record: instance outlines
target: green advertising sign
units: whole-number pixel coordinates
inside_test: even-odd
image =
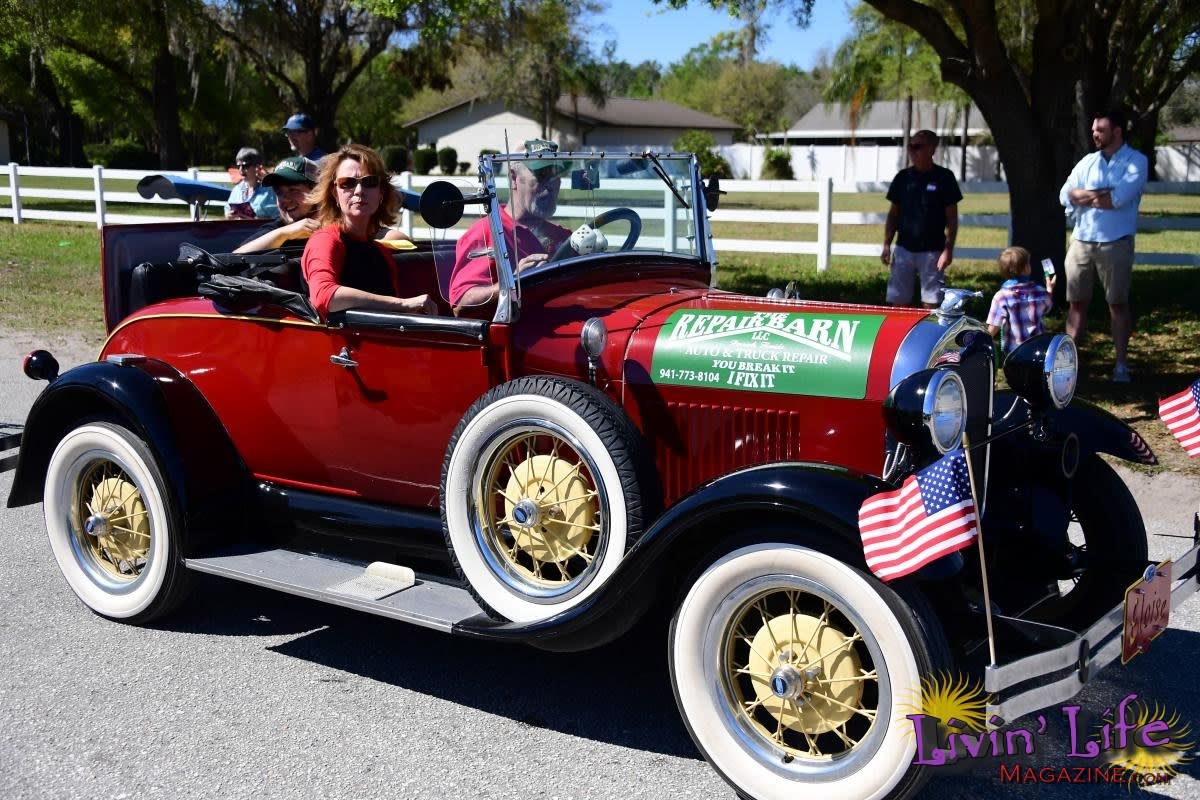
[[[654,347],[651,378],[654,383],[860,399],[865,396],[868,368],[875,341],[885,317],[878,315],[721,311],[692,310],[675,311],[660,331]]]

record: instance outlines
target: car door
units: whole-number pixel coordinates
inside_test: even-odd
[[[336,399],[340,449],[329,470],[335,484],[364,500],[413,507],[437,508],[441,465],[451,433],[469,406],[495,382],[486,321],[362,311],[348,311],[330,316],[330,331],[333,348],[328,364],[322,366],[332,384]]]

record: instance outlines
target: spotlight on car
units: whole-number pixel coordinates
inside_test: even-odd
[[[587,358],[588,365],[589,381],[594,384],[600,356],[604,349],[607,342],[608,331],[605,322],[600,317],[592,317],[587,319],[581,329],[580,336],[581,346]]]
[[[885,400],[883,411],[886,424],[897,440],[919,449],[926,449],[931,446],[940,453],[948,452],[958,446],[961,441],[967,418],[966,394],[961,378],[954,372],[943,369],[926,369],[911,375],[896,385]]]
[[[583,325],[580,333],[581,345],[585,353],[590,360],[598,359],[606,345],[608,333],[606,325],[600,317],[590,317]]]
[[[1077,386],[1079,363],[1077,348],[1072,338],[1067,335],[1042,334],[1027,341],[1014,350],[1005,361],[1003,368],[1008,384],[1036,409],[1054,408],[1060,409],[1071,403]]]

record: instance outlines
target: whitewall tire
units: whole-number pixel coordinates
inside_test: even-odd
[[[557,377],[522,378],[491,390],[470,408],[451,438],[442,473],[442,510],[444,531],[454,564],[479,602],[491,615],[520,623],[544,620],[575,606],[597,591],[616,569],[626,551],[642,534],[644,466],[639,435],[613,401],[591,387]]]
[[[128,622],[147,622],[172,610],[186,592],[185,570],[182,566],[179,517],[172,497],[156,461],[146,444],[128,429],[108,422],[94,422],[77,427],[65,435],[51,455],[46,477],[43,506],[50,545],[67,584],[86,605],[99,615]]]
[[[694,741],[717,771],[745,797],[761,800],[904,797],[918,789],[926,776],[913,768],[914,738],[911,722],[904,717],[919,703],[922,676],[934,667],[926,636],[911,607],[886,585],[821,552],[790,544],[772,543],[749,546],[727,554],[705,569],[686,594],[672,622],[669,647],[671,678],[679,707]]]

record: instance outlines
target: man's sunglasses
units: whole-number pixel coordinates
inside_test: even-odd
[[[246,169],[255,168],[260,165],[256,163],[244,162],[238,162],[235,166],[239,169]]]
[[[360,178],[348,177],[337,178],[335,182],[338,189],[348,192],[353,192],[360,185],[365,189],[374,189],[379,187],[381,183],[381,177],[376,175],[368,175]]]
[[[907,146],[910,150],[917,151],[923,150],[926,144],[917,142],[918,143],[911,143]]]

